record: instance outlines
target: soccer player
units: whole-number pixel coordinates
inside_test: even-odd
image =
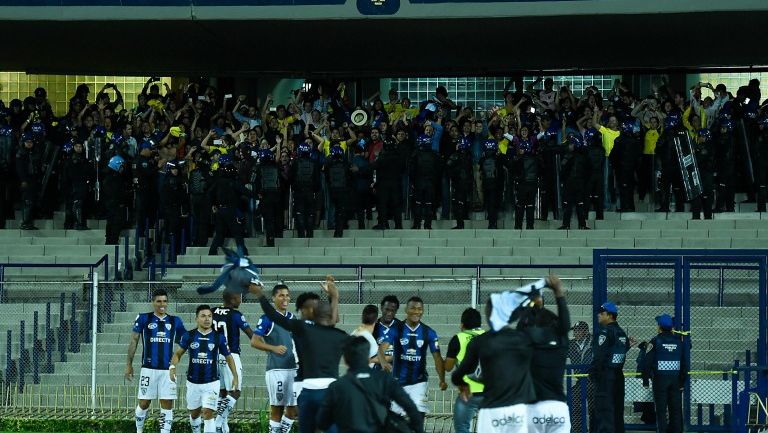
[[[395,317],[399,309],[399,301],[397,297],[393,295],[387,295],[382,300],[380,305],[381,309],[381,316],[378,320],[374,328],[373,335],[379,345],[385,342],[387,334],[392,327],[398,327],[403,323]],[[383,353],[386,357],[387,361],[391,362],[394,348],[390,347]],[[380,369],[381,365],[377,363],[374,367],[374,369]]]
[[[197,328],[188,332],[182,337],[177,350],[174,354],[169,367],[170,381],[176,382],[176,367],[184,353],[189,350],[189,364],[187,372],[187,407],[190,412],[190,424],[192,433],[200,433],[201,422],[200,417],[202,411],[203,433],[215,433],[215,419],[219,389],[218,355],[224,355],[232,377],[232,389],[239,389],[238,380],[238,372],[233,358],[227,346],[227,342],[223,333],[214,332],[212,328],[212,308],[207,305],[199,305],[196,310],[196,318]]]
[[[251,345],[255,348],[267,352],[267,361],[265,379],[267,386],[270,402],[270,408],[269,433],[288,433],[297,416],[296,400],[297,396],[294,387],[294,382],[297,372],[297,365],[294,355],[292,335],[289,331],[270,320],[267,316],[263,315],[256,326],[255,334],[251,341]],[[290,303],[290,290],[285,284],[277,284],[272,290],[272,300],[275,310],[280,314],[288,319],[294,319],[295,315],[287,310]],[[305,307],[309,307],[309,303],[303,302],[301,307]]]
[[[152,297],[153,312],[140,314],[136,317],[129,342],[125,375],[126,380],[132,381],[134,375],[133,366],[133,360],[140,336],[143,344],[142,364],[138,394],[139,401],[135,411],[136,433],[142,433],[151,400],[158,398],[161,406],[159,425],[161,433],[170,433],[173,420],[173,402],[177,397],[177,391],[176,384],[170,379],[168,371],[173,350],[174,343],[178,343],[181,337],[186,331],[181,318],[167,314],[168,300],[167,292],[161,288],[153,292]]]
[[[226,366],[227,362],[223,354],[219,354],[218,360],[220,367],[220,383],[221,389],[218,400],[216,418],[216,427],[217,433],[226,433],[230,430],[227,423],[229,414],[233,409],[239,396],[242,385],[242,364],[240,358],[240,333],[241,329],[250,339],[254,337],[254,333],[244,316],[238,309],[242,301],[242,294],[224,290],[223,297],[223,306],[213,309],[213,329],[217,332],[224,335],[230,352],[234,360],[239,379],[237,388],[233,387],[232,378]]]
[[[414,296],[409,299],[406,305],[406,320],[398,326],[389,329],[386,339],[379,347],[380,364],[384,370],[393,372],[394,376],[400,383],[416,405],[423,418],[427,411],[428,374],[426,366],[427,350],[431,352],[434,360],[435,368],[440,381],[440,389],[444,391],[447,387],[443,362],[440,352],[438,335],[432,328],[421,322],[424,307],[422,298]],[[393,349],[393,365],[386,361],[384,354],[391,345]],[[405,415],[400,406],[393,406],[393,410]]]

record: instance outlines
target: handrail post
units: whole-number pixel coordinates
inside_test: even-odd
[[[92,332],[91,375],[91,405],[92,413],[95,413],[96,407],[96,401],[97,355],[98,316],[98,287],[99,283],[98,278],[98,272],[94,270],[92,284],[92,293],[93,293],[91,306],[92,312]]]

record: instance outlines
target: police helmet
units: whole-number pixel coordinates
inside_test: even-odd
[[[759,126],[768,127],[768,116],[761,116],[758,120],[757,122]]]
[[[344,154],[344,150],[339,145],[335,145],[330,148],[330,152],[329,153],[331,158],[336,159],[340,159],[342,158]]]
[[[590,143],[594,140],[598,133],[597,129],[593,128],[587,128],[583,133],[583,142]]]
[[[62,146],[62,150],[65,154],[69,154],[68,155],[72,153],[74,149],[74,146],[72,142],[70,141],[66,141]]]
[[[531,154],[533,151],[533,146],[530,140],[526,139],[521,139],[518,143],[517,147],[518,151],[522,150],[524,154]]]
[[[418,136],[417,141],[417,147],[424,150],[431,150],[432,148],[432,138],[426,134],[422,134]]]
[[[732,118],[732,114],[729,112],[731,111],[721,110],[719,114],[718,115],[718,119],[721,123],[722,122],[726,120],[731,120]]]
[[[41,87],[37,87],[34,92],[34,96],[37,98],[45,99],[47,97],[47,93],[45,89]]]
[[[631,118],[627,118],[622,122],[621,127],[621,132],[627,134],[632,134],[634,131],[635,125],[635,121]]]
[[[219,170],[223,173],[230,175],[232,175],[236,174],[237,170],[234,164],[226,164],[228,165],[220,166]]]
[[[497,152],[498,150],[498,144],[496,140],[491,138],[490,138],[486,140],[485,141],[483,146],[486,152]]]
[[[460,151],[466,151],[470,149],[471,145],[470,141],[468,137],[459,137],[457,145],[457,149]]]
[[[274,153],[269,149],[262,149],[259,153],[259,159],[262,161],[274,161],[275,159]],[[225,157],[227,155],[223,155],[220,159]]]
[[[545,131],[544,132],[544,139],[547,140],[555,138],[558,136],[558,132],[557,128],[550,127]]]
[[[384,147],[383,147],[385,151],[393,151],[397,149],[397,144],[394,140],[390,139],[386,139],[384,142]]]
[[[22,108],[22,101],[19,99],[14,99],[10,101],[9,106],[11,108],[18,108],[18,109]]]
[[[145,139],[140,143],[139,147],[140,151],[146,149],[152,150],[153,144],[151,140]]]
[[[105,127],[101,125],[97,125],[93,130],[93,135],[98,138],[106,136],[107,131]]]
[[[219,166],[222,167],[230,165],[233,165],[233,160],[231,156],[227,154],[224,154],[219,157],[218,162]]]
[[[12,128],[10,126],[6,125],[2,125],[1,127],[0,125],[0,136],[12,136],[13,132]]]
[[[301,142],[297,147],[297,151],[299,156],[309,156],[311,153],[311,146],[305,142]]]
[[[702,128],[697,131],[699,137],[702,138],[706,141],[710,141],[712,138],[712,133],[709,129],[705,128]]]
[[[117,155],[115,156],[114,156],[109,160],[108,167],[113,170],[117,172],[119,172],[122,167],[124,166],[125,162],[125,161],[121,156]]]
[[[31,142],[35,142],[35,136],[34,134],[30,132],[27,132],[22,135],[21,140],[22,143],[30,141]]]
[[[569,135],[567,140],[569,145],[573,145],[575,149],[579,149],[583,147],[584,145],[584,141],[582,138],[575,134],[570,134],[572,135]]]
[[[668,128],[674,128],[679,126],[681,122],[681,119],[679,113],[675,112],[671,112],[673,113],[669,113],[665,119],[665,127]]]
[[[734,125],[733,121],[729,119],[725,119],[720,121],[720,128],[730,132],[731,131],[733,130],[734,126]]]
[[[124,140],[123,136],[121,134],[115,133],[111,136],[111,141],[116,144],[122,144]]]
[[[42,123],[38,122],[37,122],[30,124],[30,130],[35,136],[40,137],[44,135],[45,133],[45,127]]]

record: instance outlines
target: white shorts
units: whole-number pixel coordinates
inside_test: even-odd
[[[477,431],[485,433],[528,433],[528,428],[527,405],[523,404],[495,408],[490,408],[480,409],[478,413]]]
[[[156,399],[165,400],[177,400],[177,385],[170,380],[169,370],[162,370],[146,368],[142,368],[140,373],[138,393],[138,399],[143,400],[152,400]]]
[[[297,394],[294,385],[294,380],[297,370],[291,369],[289,370],[272,370],[266,371],[265,379],[269,396],[270,405],[280,407],[297,406]]]
[[[229,391],[235,390],[232,387],[232,380],[233,378],[225,357],[219,354],[219,376],[221,389]],[[238,377],[238,386],[236,390],[241,390],[243,377],[240,355],[233,353],[232,356],[234,360],[235,367]]]
[[[298,398],[302,391],[303,387],[303,382],[294,380],[293,386],[293,390],[295,398],[295,400],[294,401],[298,402]]]
[[[219,380],[204,384],[197,384],[187,381],[186,395],[187,399],[187,410],[193,410],[201,407],[216,411],[218,399],[220,389]]]
[[[569,408],[565,402],[553,400],[548,400],[528,405],[529,433],[569,433],[571,430],[571,426]]]
[[[427,402],[428,382],[421,382],[416,384],[403,386],[403,388],[416,406],[418,411],[424,413],[429,413]],[[392,401],[391,410],[405,417],[406,413],[400,406],[393,402]]]

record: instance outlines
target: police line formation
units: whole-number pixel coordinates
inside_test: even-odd
[[[497,228],[499,211],[514,206],[514,228],[533,228],[537,208],[540,219],[562,218],[562,229],[569,229],[575,212],[579,229],[586,229],[589,209],[601,220],[605,209],[635,211],[635,192],[641,201],[655,194],[659,212],[669,212],[673,197],[676,211],[683,212],[688,201],[694,218],[712,218],[712,213],[735,211],[734,192],[743,191],[765,212],[768,131],[757,79],[732,94],[723,85],[697,84],[687,92],[676,92],[665,82],[642,100],[618,80],[605,96],[594,86],[587,87],[578,99],[567,84],[556,90],[551,79],[544,80],[544,89],[535,89],[539,81],[524,87],[521,79],[509,83],[502,106],[476,110],[453,103],[444,86],[438,86],[432,98],[416,104],[392,90],[386,103],[377,94],[356,106],[344,83],[335,86],[319,82],[293,92],[287,105],[273,106],[273,96],[249,104],[247,96],[220,95],[215,88],[196,82],[160,93],[157,76],[147,81],[133,109],[127,110],[117,85],[106,84],[91,103],[89,86],[80,84],[65,116],[55,117],[44,88],[37,88],[32,96],[0,106],[0,165],[4,221],[17,199],[22,204],[23,229],[34,230],[34,216],[48,216],[62,204],[66,212],[65,228],[87,229],[87,216],[107,218],[106,244],[118,243],[121,229],[134,224],[139,234],[150,236],[148,252],[160,241],[179,251],[183,237],[193,246],[206,246],[213,227],[209,254],[217,254],[227,235],[245,252],[243,238],[263,232],[268,246],[284,233],[287,209],[291,209],[298,237],[311,237],[323,217],[339,238],[351,219],[364,229],[375,208],[379,219],[373,229],[403,228],[403,211],[408,210],[414,228],[431,228],[434,218],[455,218],[459,230],[472,210],[485,209],[489,228]],[[702,97],[702,89],[710,89],[715,97]],[[148,231],[160,221],[158,234]]]
[[[243,255],[227,250],[227,260],[220,276],[210,285],[197,288],[202,295],[224,287],[222,306],[198,305],[195,326],[187,331],[181,320],[167,312],[168,296],[164,290],[154,291],[151,312],[137,315],[128,352],[127,379],[133,379],[133,359],[139,340],[144,342],[135,419],[137,432],[142,433],[151,400],[160,399],[160,433],[171,432],[174,401],[177,397],[177,366],[187,354],[186,399],[193,433],[227,432],[229,415],[235,406],[243,383],[257,373],[240,362],[241,332],[249,338],[251,347],[267,352],[265,380],[269,396],[269,433],[287,433],[298,420],[298,432],[423,432],[428,400],[428,353],[431,353],[441,391],[447,390],[446,372],[452,371],[451,382],[459,390],[454,413],[455,431],[468,432],[477,413],[477,432],[570,432],[572,427],[564,387],[566,358],[572,357],[568,331],[583,331],[584,321],[572,327],[561,280],[553,275],[517,289],[492,294],[483,310],[490,329],[483,329],[480,311],[468,307],[461,315],[461,331],[452,338],[443,359],[436,332],[422,321],[424,302],[414,295],[405,303],[405,319],[395,318],[401,304],[395,296],[385,296],[380,310],[371,304],[363,309],[362,324],[350,335],[337,328],[339,293],[330,274],[321,285],[327,301],[316,292],[301,293],[296,300],[296,314],[290,311],[291,291],[285,284],[277,284],[270,292],[262,285],[255,265]],[[624,432],[624,366],[627,350],[636,343],[617,323],[618,307],[609,301],[600,306],[598,317],[600,327],[590,351],[589,383],[593,390],[590,432]],[[659,431],[681,432],[681,400],[687,365],[681,337],[673,334],[673,319],[666,314],[656,317],[659,333],[643,344],[640,363],[645,387],[652,381]],[[256,298],[264,313],[253,328],[238,310],[244,292]],[[554,296],[557,313],[542,307],[549,290]],[[348,367],[346,374],[338,374],[341,358]]]

